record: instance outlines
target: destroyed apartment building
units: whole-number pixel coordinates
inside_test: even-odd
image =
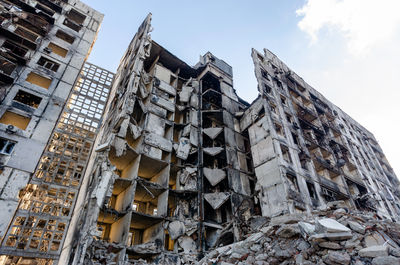
[[[238,97],[233,86],[232,67],[208,51],[195,66],[190,66],[151,39],[151,14],[142,23],[121,60],[116,75],[89,63],[83,64],[92,43],[102,16],[82,3],[70,1],[58,2],[58,11],[52,9],[53,0],[37,0],[40,11],[34,12],[36,16],[44,13],[53,24],[49,24],[49,34],[30,51],[22,42],[13,41],[35,56],[27,58],[24,66],[16,63],[16,71],[9,74],[10,81],[1,85],[4,89],[0,120],[3,166],[1,178],[1,229],[0,264],[134,264],[140,259],[161,264],[193,263],[215,248],[244,239],[246,223],[255,215],[271,217],[287,214],[309,214],[316,209],[323,209],[328,203],[341,200],[350,209],[373,213],[383,219],[400,221],[400,188],[398,180],[373,135],[304,81],[268,50],[252,52],[259,93],[259,97],[250,104]],[[32,12],[33,6],[22,1],[7,1],[4,5],[1,18],[8,19],[6,14],[14,12]],[[76,39],[70,50],[65,40],[58,40],[57,34],[60,30]],[[74,19],[81,17],[80,30],[69,29],[69,13]],[[50,59],[59,66],[60,71],[43,66],[38,62]],[[66,51],[64,58],[51,47],[49,41]],[[1,53],[11,62],[12,50],[4,48]],[[37,76],[46,72],[47,83]],[[19,90],[33,95],[18,97]],[[45,7],[53,11],[52,15],[41,10]],[[9,25],[15,26],[15,16],[8,15],[13,18]]]

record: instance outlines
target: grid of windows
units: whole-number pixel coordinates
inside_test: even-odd
[[[51,255],[59,255],[74,206],[76,198],[86,166],[98,129],[110,89],[114,74],[91,64],[86,63],[61,115],[32,178],[29,183],[20,193],[21,198],[18,210],[12,222],[2,243],[3,248],[13,252],[20,250],[38,258]]]

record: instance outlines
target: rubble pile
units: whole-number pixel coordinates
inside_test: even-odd
[[[400,264],[400,224],[394,223],[388,220],[384,220],[378,216],[371,213],[351,212],[339,201],[328,204],[327,208],[321,211],[314,211],[310,216],[298,215],[284,215],[269,219],[264,217],[253,217],[248,224],[249,233],[245,240],[221,247],[211,251],[196,264],[205,265],[256,264],[260,265],[275,264],[294,264],[298,265],[325,264],[331,265],[342,264],[347,265],[351,264],[358,265],[366,264],[379,265]]]

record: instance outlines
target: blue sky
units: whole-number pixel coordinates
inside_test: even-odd
[[[186,1],[88,0],[82,0],[105,15],[97,41],[88,61],[115,72],[124,52],[140,24],[149,12],[153,13],[152,27],[153,25],[152,39],[190,65],[196,64],[200,55],[209,51],[232,66],[234,73],[234,86],[239,96],[250,102],[256,98],[257,92],[254,70],[250,55],[252,47],[260,51],[264,48],[268,48],[310,84],[341,108],[375,135],[396,172],[400,174],[400,103],[400,92],[398,78],[400,70],[400,17],[397,13],[400,8],[400,1],[396,0],[279,0],[250,1],[224,0]]]

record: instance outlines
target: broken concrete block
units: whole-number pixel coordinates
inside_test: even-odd
[[[316,221],[315,231],[318,233],[331,233],[346,232],[350,232],[351,230],[338,222],[336,220],[329,218],[325,218],[317,220]]]
[[[214,128],[209,128],[203,129],[203,131],[209,138],[214,140],[218,135],[222,132],[223,128],[213,127]]]
[[[388,246],[378,245],[377,246],[373,246],[361,249],[358,253],[360,257],[367,257],[372,258],[382,256],[388,256]]]
[[[149,133],[145,135],[144,139],[145,143],[152,146],[160,149],[164,151],[171,152],[172,150],[172,142],[157,134],[153,133]]]
[[[302,220],[303,220],[303,217],[301,215],[295,214],[291,214],[289,215],[282,215],[271,218],[271,225],[291,224],[297,223]]]
[[[224,170],[220,169],[218,169],[204,168],[203,171],[204,175],[213,187],[214,186],[216,185],[226,177],[226,173]]]
[[[178,238],[180,236],[184,234],[185,234],[185,225],[183,222],[179,221],[172,221],[174,222],[170,222],[168,226],[168,232],[171,239],[174,240]]]
[[[352,238],[352,236],[351,232],[341,232],[339,233],[329,233],[315,234],[309,237],[310,242],[311,241],[320,242],[327,240],[336,241],[346,240]]]
[[[176,156],[179,158],[186,160],[189,154],[189,153],[191,146],[189,139],[187,138],[182,137],[179,141],[179,145],[176,154]]]
[[[179,97],[181,102],[185,103],[189,102],[190,97],[193,90],[193,87],[185,86],[184,87],[183,85],[181,93],[180,91],[179,93]]]
[[[306,238],[314,234],[315,230],[315,226],[311,224],[304,222],[299,222],[298,225],[300,229],[300,233],[302,234],[303,238]]]
[[[282,225],[275,233],[277,236],[285,238],[290,238],[294,236],[299,234],[301,232],[296,224],[290,224],[288,225]]]
[[[329,251],[327,255],[324,258],[324,262],[327,264],[333,265],[340,264],[346,265],[350,264],[351,258],[349,254],[341,252],[335,251]]]
[[[325,241],[327,242],[322,242],[318,243],[318,246],[322,248],[331,249],[335,250],[342,249],[342,246],[339,244],[335,242]]]
[[[361,234],[365,234],[365,227],[362,225],[356,222],[352,221],[348,221],[348,223],[351,229]]]
[[[132,135],[135,140],[139,138],[142,133],[142,129],[141,128],[137,126],[132,123],[130,123],[129,126],[129,131],[130,131]]]
[[[187,236],[183,236],[178,239],[179,246],[184,250],[184,253],[188,253],[193,252],[196,250],[196,245],[194,241],[191,237]]]
[[[230,195],[229,193],[225,192],[217,192],[215,193],[210,193],[204,194],[204,198],[212,207],[215,210],[222,206],[222,204],[226,202],[229,199]]]
[[[377,257],[373,258],[371,265],[400,265],[400,259],[395,257],[389,256],[385,256],[381,257]]]
[[[204,153],[208,154],[212,156],[214,156],[222,152],[223,148],[221,147],[208,147],[203,149]]]

